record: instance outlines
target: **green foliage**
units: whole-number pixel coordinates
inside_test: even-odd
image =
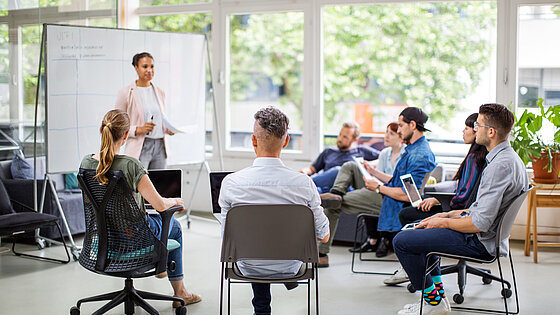
[[[431,121],[448,127],[448,118],[461,109],[459,103],[479,85],[481,73],[487,68],[493,45],[487,38],[489,32],[496,24],[496,4],[492,2],[446,2],[440,3],[395,4],[352,7],[348,6],[335,6],[324,9],[325,45],[324,55],[325,61],[325,115],[327,120],[335,118],[337,114],[335,105],[344,100],[365,100],[375,105],[400,103],[423,108],[429,112]]]
[[[547,167],[549,173],[552,169],[552,153],[560,153],[560,105],[551,106],[545,109],[543,105],[543,100],[541,97],[537,103],[540,113],[536,114],[530,112],[526,109],[513,126],[513,138],[511,145],[521,158],[525,164],[535,161],[543,152],[548,156],[549,160]],[[554,142],[550,143],[545,143],[542,138],[541,130],[543,126],[543,121],[551,122],[555,129],[554,138]]]

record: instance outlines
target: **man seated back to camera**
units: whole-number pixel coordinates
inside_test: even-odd
[[[221,222],[225,222],[228,211],[234,206],[253,204],[294,204],[305,205],[312,210],[315,221],[315,232],[319,241],[327,242],[329,238],[329,222],[320,205],[321,201],[315,185],[309,177],[285,166],[280,159],[281,150],[286,147],[289,141],[288,129],[289,119],[279,110],[272,107],[259,110],[254,116],[255,120],[252,142],[257,157],[251,166],[227,176],[223,179],[219,200],[222,218]],[[238,267],[245,276],[268,277],[290,277],[295,275],[300,269],[302,262],[293,260],[273,261],[264,261],[247,260],[238,262]],[[264,283],[251,283],[254,297],[252,301],[255,314],[271,314],[271,303],[270,284]],[[285,284],[288,289],[294,288],[297,284]]]
[[[342,126],[337,139],[337,148],[331,147],[325,148],[311,165],[300,170],[300,172],[311,176],[316,185],[321,193],[329,191],[333,185],[336,177],[341,167],[345,162],[352,161],[354,157],[363,157],[363,159],[369,161],[377,159],[380,153],[378,150],[366,145],[353,146],[360,135],[360,129],[358,124],[354,122],[345,122]]]

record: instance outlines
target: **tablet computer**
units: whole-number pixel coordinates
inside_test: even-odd
[[[413,207],[417,207],[420,203],[422,199],[413,178],[410,174],[405,174],[400,177],[402,183],[406,193]]]
[[[365,177],[366,180],[374,180],[380,184],[382,184],[382,182],[377,178],[372,175],[368,172],[363,164],[364,159],[361,157],[352,156],[353,160],[357,163],[359,169],[363,177]]]

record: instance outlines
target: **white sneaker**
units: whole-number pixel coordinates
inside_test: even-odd
[[[448,300],[445,297],[438,305],[434,306],[429,304],[423,300],[422,313],[424,315],[435,315],[446,314],[450,312],[451,308]],[[420,315],[420,306],[419,302],[414,304],[409,304],[405,305],[403,309],[398,312],[398,315]]]
[[[409,280],[409,278],[407,274],[404,270],[402,266],[396,271],[396,273],[391,276],[383,281],[384,284],[389,285],[395,285],[410,281]]]

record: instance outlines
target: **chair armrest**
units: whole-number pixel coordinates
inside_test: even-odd
[[[425,192],[425,197],[433,197],[437,199],[440,203],[442,207],[443,212],[447,212],[451,210],[450,204],[451,200],[455,195],[455,193],[441,192]]]
[[[158,213],[162,218],[162,230],[161,241],[165,244],[167,244],[168,235],[170,226],[170,222],[173,215],[176,212],[183,209],[183,206],[173,206],[163,211]]]

